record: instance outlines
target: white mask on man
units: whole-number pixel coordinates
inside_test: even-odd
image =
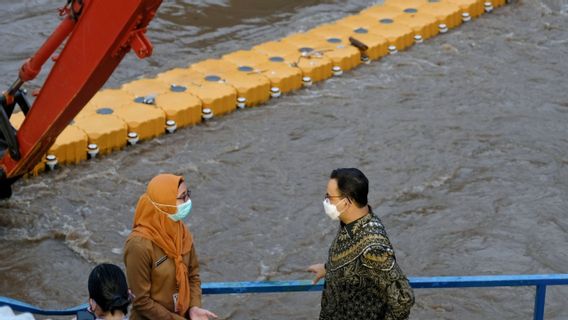
[[[339,220],[339,218],[342,213],[343,212],[339,212],[336,205],[332,204],[328,198],[325,198],[323,202],[324,210],[327,216],[333,220]]]

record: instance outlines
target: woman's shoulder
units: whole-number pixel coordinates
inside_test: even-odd
[[[152,250],[152,241],[143,237],[134,235],[130,235],[125,244],[125,252],[128,251],[145,251]]]

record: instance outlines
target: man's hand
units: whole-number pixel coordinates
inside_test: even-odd
[[[312,265],[306,270],[315,274],[315,277],[313,281],[312,282],[314,285],[318,283],[320,279],[321,279],[326,276],[324,275],[326,274],[325,265],[323,264],[316,264]]]
[[[192,307],[189,311],[190,319],[193,320],[208,320],[211,318],[217,318],[217,315],[205,309],[204,309],[197,307]]]

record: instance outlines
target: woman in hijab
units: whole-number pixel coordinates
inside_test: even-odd
[[[176,319],[207,320],[218,317],[211,312],[201,308],[201,281],[199,275],[199,265],[193,243],[192,235],[183,221],[191,211],[192,204],[190,194],[183,177],[170,174],[160,174],[151,180],[145,193],[139,199],[135,212],[133,229],[126,242],[124,257],[128,282],[135,297],[133,303],[131,319]]]

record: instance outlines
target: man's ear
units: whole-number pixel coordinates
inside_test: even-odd
[[[347,200],[343,206],[343,207],[341,211],[341,213],[345,213],[348,208],[350,207],[351,203],[350,199],[347,197],[343,198]],[[340,209],[338,208],[337,208],[338,210]]]

